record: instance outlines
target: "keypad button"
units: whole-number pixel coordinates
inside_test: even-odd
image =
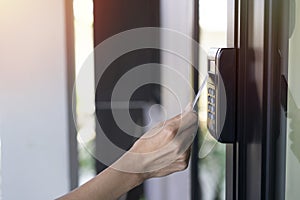
[[[208,113],[208,118],[211,119],[213,118],[213,115],[210,113]]]
[[[208,112],[208,118],[211,120],[215,120],[215,115],[210,112]]]
[[[215,94],[215,90],[211,89],[211,93],[210,94],[214,96]]]

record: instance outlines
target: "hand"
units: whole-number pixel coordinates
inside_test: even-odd
[[[114,169],[132,173],[139,173],[141,176],[141,181],[149,178],[165,176],[178,171],[181,171],[187,169],[190,155],[190,148],[197,130],[198,124],[198,120],[197,113],[193,112],[191,106],[189,105],[182,114],[176,116],[166,121],[161,123],[144,134],[140,139],[136,141],[132,148],[120,159],[111,167]]]
[[[183,113],[158,125],[143,135],[140,139],[136,141],[132,148],[114,164],[103,171],[94,178],[80,187],[59,199],[62,200],[81,200],[86,199],[95,200],[100,199],[113,200],[117,199],[125,193],[140,184],[145,180],[152,177],[158,177],[165,176],[172,173],[186,169],[188,165],[190,151],[190,147],[195,136],[198,125],[198,118],[196,113],[192,111],[191,105],[190,107],[189,105]]]

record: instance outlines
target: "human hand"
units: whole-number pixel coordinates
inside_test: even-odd
[[[183,113],[158,125],[147,132],[138,140],[135,143],[132,148],[111,166],[106,169],[82,186],[60,198],[60,200],[79,199],[89,199],[93,200],[100,199],[115,200],[131,189],[142,183],[146,179],[154,177],[159,177],[168,175],[172,173],[186,169],[188,165],[190,152],[190,147],[195,136],[198,125],[198,117],[189,104]]]
[[[159,124],[147,132],[138,140],[134,144],[130,150],[119,160],[111,167],[118,169],[126,170],[128,172],[141,174],[141,182],[148,178],[165,176],[175,172],[181,171],[187,168],[189,160],[191,145],[195,136],[198,125],[198,116],[192,109],[191,105],[188,105],[184,112],[166,121]]]

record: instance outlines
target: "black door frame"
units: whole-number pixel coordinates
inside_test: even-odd
[[[239,1],[237,0],[227,0],[227,47],[230,48],[234,48],[238,49],[239,45]],[[227,144],[226,147],[226,179],[225,177],[226,182],[225,184],[226,190],[225,188],[226,194],[226,199],[236,199],[236,176],[237,166],[236,162],[237,156],[236,158],[237,152],[236,153],[237,144],[235,143],[233,144]],[[236,65],[238,66],[238,57],[237,55]]]
[[[238,79],[237,90],[237,113],[236,134],[237,142],[233,144],[226,144],[226,200],[245,200],[250,199],[256,200],[261,199],[266,200],[281,199],[285,199],[285,155],[286,129],[287,75],[289,7],[289,1],[283,0],[228,0],[227,46],[237,48],[238,50],[237,63],[237,75]],[[192,199],[199,199],[199,182],[195,179],[195,175],[199,176],[196,169],[198,159],[192,156]],[[198,26],[199,4],[195,3],[196,8],[195,25],[195,39],[198,39],[199,31]],[[194,80],[194,88],[198,87],[198,77],[195,73]],[[195,145],[194,154],[197,154],[197,145]]]
[[[288,21],[288,1],[280,0],[239,0],[238,3],[239,14],[238,19],[238,37],[237,48],[239,49],[238,64],[238,88],[237,105],[238,109],[237,118],[237,143],[234,150],[233,157],[237,169],[233,175],[236,189],[232,199],[251,199],[255,200],[260,199],[268,200],[279,199],[284,199],[285,181],[285,152],[285,136],[286,118],[284,115],[284,109],[287,96],[287,92],[282,81],[282,75],[287,75],[288,37],[286,33]]]

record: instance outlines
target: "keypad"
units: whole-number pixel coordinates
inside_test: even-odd
[[[215,96],[216,94],[215,89],[214,89],[210,87],[208,89],[208,117],[207,115],[208,119],[208,127],[210,130],[211,131],[215,131],[216,115],[216,98],[215,100],[216,96]]]

